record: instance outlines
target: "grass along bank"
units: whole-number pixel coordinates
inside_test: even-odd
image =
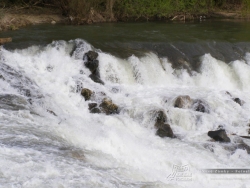
[[[0,5],[0,30],[14,30],[30,24],[65,22],[76,24],[87,24],[103,22],[150,20],[186,20],[199,19],[201,15],[206,16],[206,18],[220,17],[225,18],[250,18],[250,0],[168,0],[1,0]]]

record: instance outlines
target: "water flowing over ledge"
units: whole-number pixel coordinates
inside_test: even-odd
[[[237,46],[242,55],[233,54],[222,47],[220,52],[214,51],[227,57],[233,57],[230,61],[217,57],[212,53],[206,52],[199,44],[195,67],[192,61],[188,61],[190,53],[183,53],[195,43],[181,49],[174,45],[185,58],[180,66],[176,66],[176,61],[168,56],[169,50],[162,55],[156,50],[138,50],[140,52],[124,57],[110,53],[82,39],[68,40],[57,40],[47,45],[32,45],[20,49],[0,48],[0,134],[0,162],[1,166],[0,175],[0,184],[6,187],[158,187],[184,187],[188,186],[197,187],[214,187],[218,185],[218,181],[211,181],[211,176],[200,173],[200,169],[233,168],[247,168],[250,161],[249,154],[250,140],[241,138],[237,135],[247,136],[249,131],[250,93],[250,54],[248,50],[249,46],[247,42]],[[100,78],[105,84],[95,83],[89,76],[93,73],[86,66],[85,54],[90,50],[98,53],[97,59],[99,63],[98,69]],[[104,98],[112,99],[113,103],[119,107],[118,113],[107,115],[103,113],[96,114],[89,111],[89,103],[95,103],[100,106]],[[175,138],[166,137],[162,138],[156,135],[157,130],[155,124],[159,118],[159,112],[165,113],[161,118],[172,127]],[[230,143],[216,142],[207,135],[208,131],[224,129],[230,139]],[[249,180],[247,173],[229,181],[223,181],[222,187],[229,187],[233,184],[248,186]],[[184,170],[192,181],[181,181],[174,174],[174,169]],[[94,93],[86,102],[81,93],[81,88],[87,88]],[[177,104],[176,99],[181,96],[188,96],[186,105]],[[197,104],[202,104],[205,109],[198,110]],[[172,56],[177,58],[182,55]]]
[[[159,58],[155,53],[145,53],[143,57],[132,56],[126,59],[121,59],[98,50],[100,66],[100,77],[105,82],[103,86],[92,81],[89,77],[90,71],[83,66],[83,55],[90,50],[96,50],[82,39],[68,41],[56,41],[45,47],[33,46],[26,49],[10,51],[1,49],[1,94],[6,96],[10,94],[28,101],[23,103],[24,107],[17,111],[1,107],[1,131],[3,136],[1,140],[1,156],[3,184],[9,187],[11,178],[20,177],[13,185],[34,186],[41,186],[46,178],[51,180],[45,182],[49,185],[53,182],[55,186],[62,185],[66,187],[74,187],[78,185],[84,185],[92,187],[98,185],[115,187],[117,185],[140,187],[144,184],[157,187],[158,182],[169,184],[167,177],[171,173],[173,164],[189,164],[194,172],[198,169],[211,166],[218,167],[245,167],[249,162],[249,155],[246,150],[237,149],[237,144],[241,142],[239,138],[233,134],[246,135],[249,121],[250,102],[248,85],[250,72],[249,63],[249,53],[245,54],[246,61],[237,60],[228,64],[214,58],[209,54],[204,54],[201,58],[200,72],[191,71],[191,75],[186,69],[174,70],[167,58]],[[122,109],[119,115],[106,116],[102,114],[90,114],[88,110],[88,101],[85,102],[77,91],[79,85],[95,91],[97,100],[101,99],[101,93],[105,93]],[[155,112],[160,109],[167,114],[168,121],[177,137],[176,139],[156,137],[154,126]],[[191,109],[179,109],[174,107],[173,103],[176,97],[184,94],[188,95],[192,98],[205,101],[209,107],[209,113],[197,112]],[[215,129],[222,124],[233,142],[229,144],[222,144],[210,141],[207,132]],[[198,174],[196,181],[189,182],[194,186],[206,185],[208,180]],[[237,97],[245,101],[242,106],[233,101],[231,97]],[[14,174],[9,165],[17,169]],[[48,109],[55,114],[49,113]]]

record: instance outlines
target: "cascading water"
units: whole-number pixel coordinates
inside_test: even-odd
[[[127,58],[120,58],[96,49],[84,40],[76,39],[68,42],[64,41],[55,41],[44,47],[36,45],[23,49],[8,50],[2,47],[0,53],[0,147],[0,187],[146,187],[248,187],[250,182],[249,174],[229,175],[220,180],[218,175],[201,174],[200,169],[219,168],[248,168],[250,163],[249,150],[250,141],[242,138],[236,135],[248,136],[250,108],[249,87],[250,77],[250,53],[245,53],[242,59],[235,60],[228,64],[206,53],[199,57],[200,65],[197,71],[192,70],[187,62],[183,62],[186,68],[174,69],[168,57],[160,57],[153,52],[146,52],[142,55],[133,55]],[[89,77],[91,73],[84,65],[83,55],[90,50],[98,52],[100,78],[104,81],[104,85],[93,82]],[[88,104],[92,102],[100,103],[104,97],[108,97],[119,106],[119,113],[110,115],[89,113]],[[176,138],[162,138],[156,135],[155,121],[158,110],[163,111],[167,116],[167,123],[170,124]],[[173,107],[177,96],[187,95],[194,100],[203,100],[207,108],[205,113],[195,111],[192,107],[183,109]],[[228,143],[214,142],[206,133],[211,130],[216,130],[220,125],[225,129],[232,142]],[[180,181],[168,178],[174,173],[173,165],[182,166],[188,165],[191,181]],[[79,88],[87,88],[95,92],[95,96],[88,102],[81,96]],[[234,98],[239,98],[243,104],[236,103]],[[245,147],[239,147],[243,142]],[[234,178],[228,181],[232,175]]]

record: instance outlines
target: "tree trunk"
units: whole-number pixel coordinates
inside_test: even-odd
[[[107,0],[106,5],[106,11],[109,21],[115,21],[114,15],[113,12],[113,8],[115,1],[116,0]]]

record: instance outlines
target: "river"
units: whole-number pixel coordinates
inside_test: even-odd
[[[112,23],[79,26],[67,25],[34,25],[15,31],[0,32],[0,37],[12,37],[14,41],[1,47],[0,54],[0,187],[25,188],[43,187],[64,188],[121,187],[145,188],[186,187],[232,187],[247,188],[250,184],[250,172],[236,172],[236,169],[250,169],[250,141],[238,136],[248,136],[250,116],[250,23],[243,20],[204,20],[184,23],[174,22]],[[110,115],[90,113],[88,104],[94,102],[99,105],[106,96],[119,106],[119,113]],[[84,54],[91,50],[98,53],[99,69],[100,77],[104,85],[95,82],[88,76],[92,73],[85,66]],[[166,121],[172,128],[175,138],[157,136],[155,123],[159,110],[166,114]],[[205,112],[196,111],[193,106],[177,109],[174,104],[177,97],[187,95],[194,101],[202,101],[205,107]],[[224,129],[231,141],[230,143],[216,142],[207,135],[208,131]],[[87,88],[95,92],[88,102],[81,95],[81,88]],[[233,169],[235,173],[201,173],[207,169]]]

